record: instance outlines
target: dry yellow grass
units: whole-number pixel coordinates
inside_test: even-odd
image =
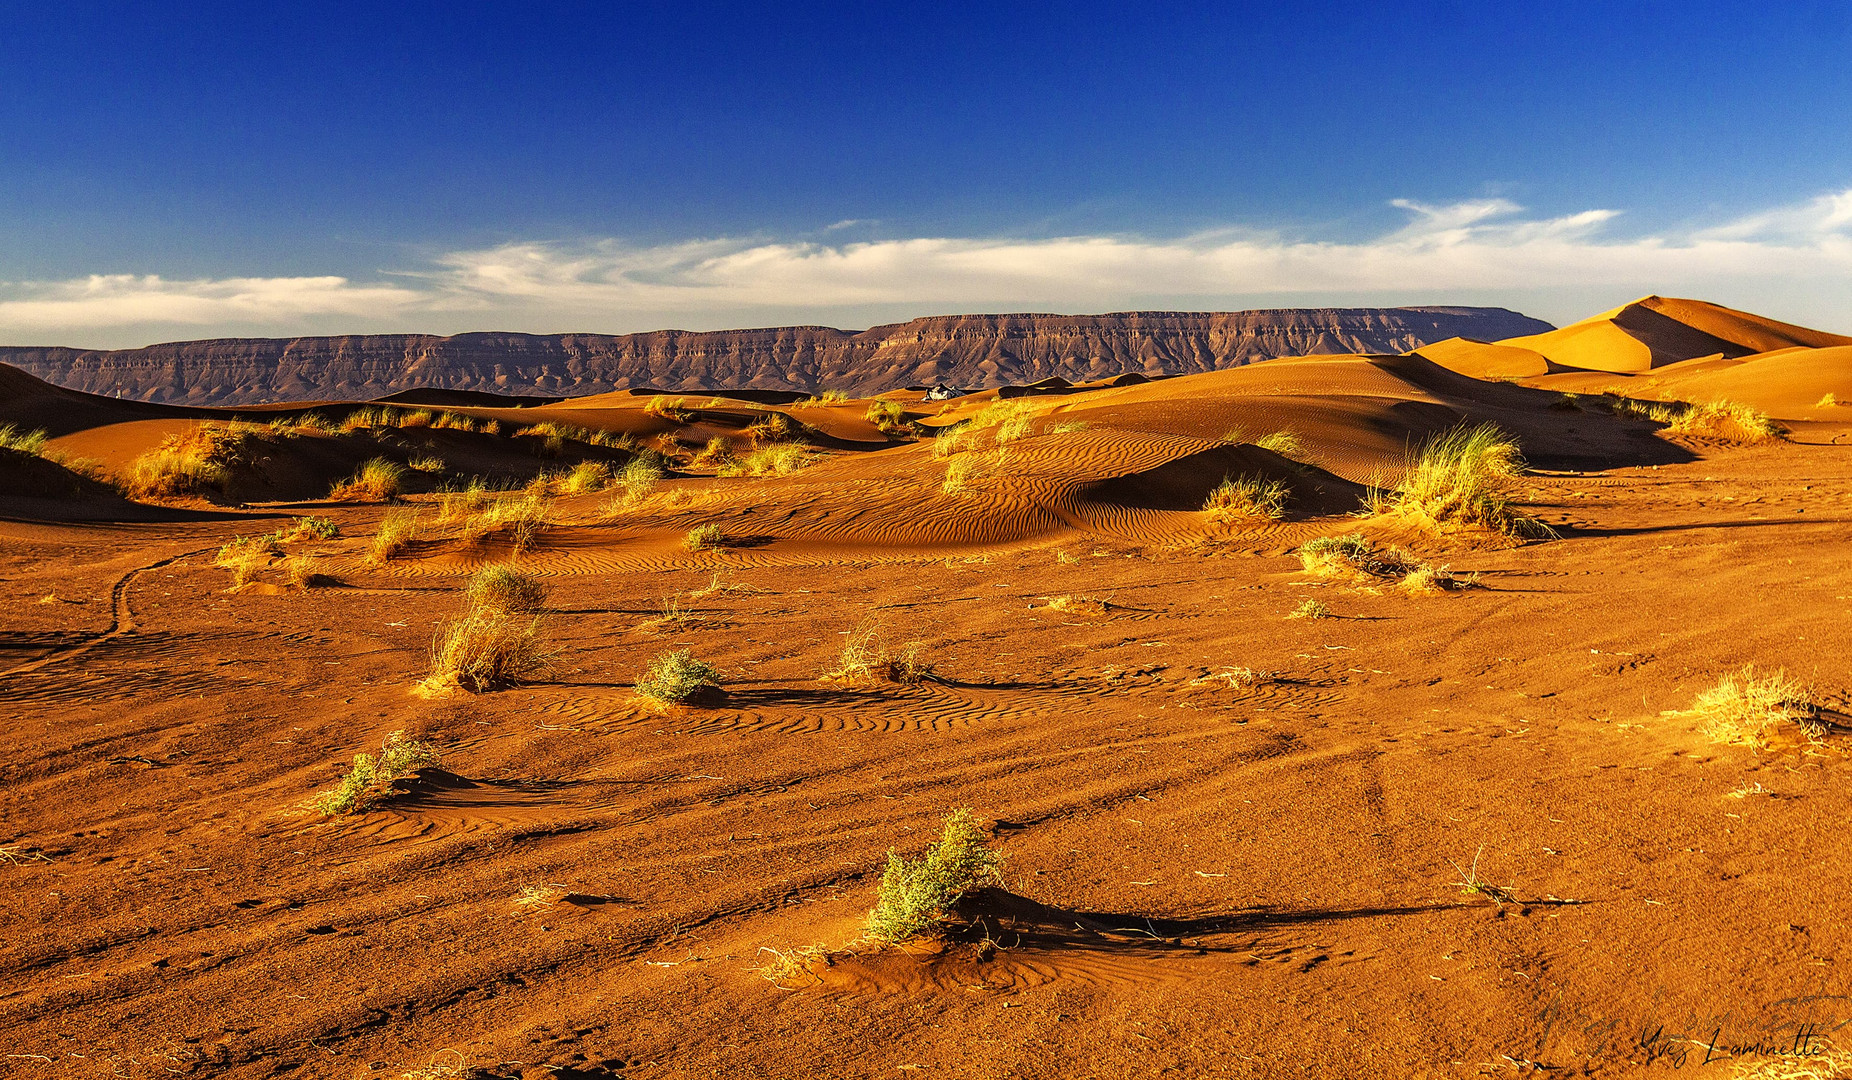
[[[1456,428],[1431,438],[1410,465],[1398,490],[1386,500],[1391,510],[1434,530],[1460,526],[1485,528],[1517,537],[1544,537],[1556,535],[1546,524],[1516,511],[1513,501],[1515,478],[1525,469],[1518,443],[1490,423]]]
[[[160,446],[135,457],[118,484],[130,498],[160,498],[202,494],[209,490],[223,490],[231,475],[230,468],[253,437],[245,426],[201,425],[184,434],[168,436]]]
[[[385,458],[375,457],[363,463],[353,476],[334,485],[330,493],[330,499],[349,501],[385,501],[397,497],[403,490],[407,472],[404,466]]]
[[[1666,430],[1680,434],[1721,439],[1734,442],[1755,443],[1779,440],[1786,431],[1765,414],[1746,405],[1725,400],[1695,404],[1672,419]]]
[[[1205,499],[1203,510],[1214,523],[1226,523],[1277,520],[1282,516],[1290,492],[1283,482],[1257,477],[1226,477]]]
[[[1664,715],[1696,720],[1705,735],[1718,743],[1764,748],[1783,727],[1793,724],[1797,733],[1812,741],[1822,738],[1826,732],[1806,687],[1778,669],[1772,674],[1757,676],[1752,665],[1746,665],[1741,671],[1724,676],[1716,685],[1700,693],[1690,709],[1670,711]]]
[[[389,510],[382,519],[369,546],[368,558],[371,563],[380,565],[402,554],[419,532],[420,512],[416,509]]]

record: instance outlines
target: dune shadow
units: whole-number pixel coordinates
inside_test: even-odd
[[[1563,538],[1588,538],[1638,536],[1712,529],[1745,529],[1789,526],[1836,525],[1852,524],[1852,519],[1816,517],[1804,515],[1795,515],[1778,518],[1701,522],[1689,522],[1661,525],[1624,527],[1581,527],[1568,525],[1554,526]]]

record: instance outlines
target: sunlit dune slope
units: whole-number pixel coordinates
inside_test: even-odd
[[[1815,348],[1852,344],[1852,338],[1804,328],[1699,301],[1649,296],[1554,331],[1502,340],[1499,346],[1528,349],[1564,367],[1621,373],[1637,373],[1712,354],[1732,358],[1796,346]]]

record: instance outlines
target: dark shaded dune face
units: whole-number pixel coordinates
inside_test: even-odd
[[[1247,445],[1223,445],[1183,455],[1148,469],[1079,485],[1074,493],[1077,500],[1130,508],[1170,511],[1200,511],[1211,492],[1227,478],[1246,478],[1283,483],[1290,491],[1289,512],[1294,515],[1346,512],[1358,506],[1363,489],[1319,469],[1301,466],[1270,451]]]

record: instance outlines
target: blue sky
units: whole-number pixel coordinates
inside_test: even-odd
[[[13,4],[0,13],[0,342],[105,346],[218,335],[489,329],[612,331],[811,322],[856,326],[948,311],[1495,303],[1563,323],[1650,291],[1697,296],[1852,333],[1852,4],[1543,4],[894,5],[521,4]]]

